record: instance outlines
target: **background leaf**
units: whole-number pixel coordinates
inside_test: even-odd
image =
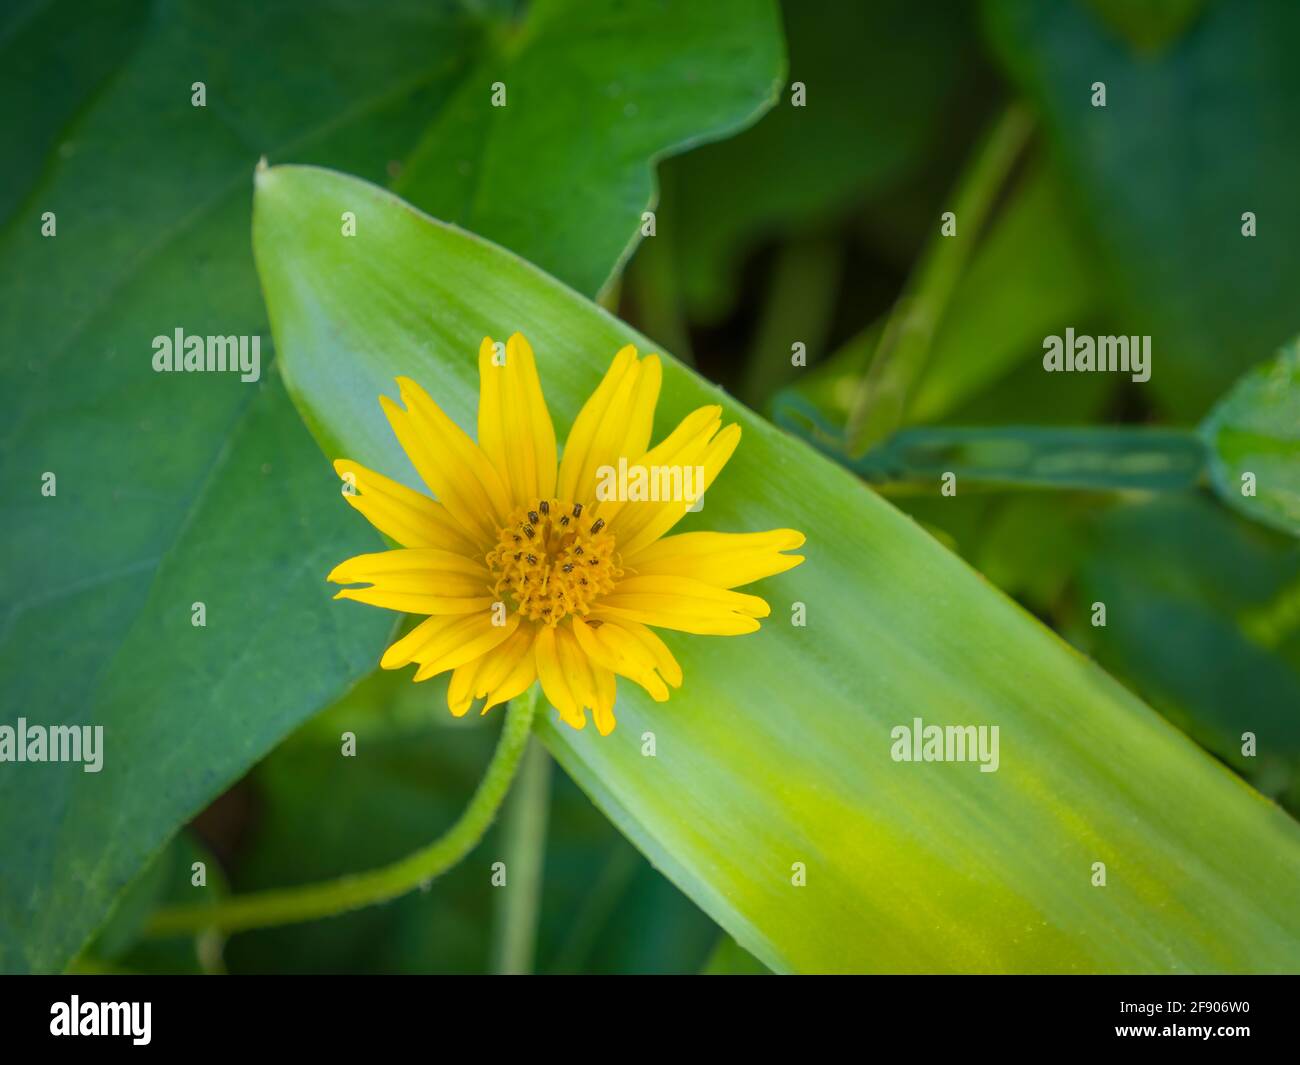
[[[1271,360],[1251,371],[1218,403],[1201,429],[1210,446],[1212,479],[1221,499],[1254,519],[1300,537],[1300,341],[1295,341]],[[1253,474],[1253,494],[1243,494],[1243,474]]]
[[[807,564],[760,586],[775,610],[761,633],[743,639],[669,638],[688,679],[674,700],[657,706],[623,686],[612,738],[545,723],[541,734],[564,767],[649,858],[758,959],[776,970],[1159,970],[1289,970],[1300,960],[1300,831],[1286,816],[1009,601],[846,473],[766,424],[669,359],[657,425],[659,433],[701,402],[720,402],[746,433],[740,449],[693,524],[735,530],[791,525],[808,531]],[[254,223],[258,263],[291,392],[329,457],[345,455],[413,483],[413,475],[373,399],[401,372],[419,379],[461,425],[473,424],[478,339],[526,329],[537,354],[557,428],[564,429],[620,344],[650,342],[502,249],[421,216],[380,190],[327,170],[279,167],[260,173]],[[969,764],[901,764],[890,760],[890,729],[916,717],[935,723],[998,724],[1002,737],[1002,767],[985,775]],[[361,204],[369,223],[355,240],[340,240],[334,222],[343,203]],[[796,600],[809,609],[807,627],[787,623]],[[1110,869],[1104,890],[1089,883],[1096,860]],[[642,757],[641,736],[655,733],[658,757]],[[806,863],[807,887],[791,886],[794,862]]]
[[[645,209],[655,206],[652,162],[701,141],[737,131],[774,102],[785,69],[777,10],[771,0],[729,0],[725,3],[658,3],[584,4],[566,0],[544,0],[531,6],[526,21],[505,29],[428,129],[394,184],[395,191],[433,214],[505,244],[584,293],[599,291],[637,245]],[[504,86],[506,106],[486,108],[490,84]]]
[[[1198,419],[1241,373],[1296,333],[1295,293],[1300,286],[1300,265],[1291,251],[1300,241],[1300,213],[1294,209],[1294,175],[1300,167],[1300,73],[1294,61],[1294,43],[1300,36],[1300,6],[1286,0],[1242,0],[1208,3],[1183,35],[1156,54],[1139,53],[1081,0],[1042,4],[1032,0],[991,0],[986,6],[991,39],[1010,74],[1040,108],[1059,156],[1103,247],[1114,305],[1123,313],[1121,332],[1153,335],[1151,387],[1165,412],[1190,422]],[[1256,215],[1258,236],[1242,236],[1244,211]],[[1107,106],[1092,106],[1092,85],[1106,83]]]
[[[692,314],[716,321],[735,301],[741,255],[758,243],[826,220],[903,180],[935,146],[937,122],[972,63],[963,47],[963,29],[969,39],[969,5],[945,1],[919,6],[909,0],[877,0],[870,4],[847,4],[834,0],[801,0],[783,7],[790,57],[789,82],[802,82],[807,90],[805,107],[792,107],[788,86],[769,115],[743,134],[684,156],[666,166],[663,237],[673,249],[676,281]]]
[[[1037,157],[1029,164],[973,253],[970,264],[957,281],[947,310],[938,325],[928,366],[906,411],[908,424],[939,420],[971,423],[1025,420],[1028,410],[1036,422],[1079,419],[1105,382],[1076,376],[1067,383],[1041,372],[1042,338],[1076,323],[1097,321],[1100,297],[1094,253],[1074,216],[1062,178],[1054,165]],[[791,391],[811,402],[829,425],[844,426],[862,377],[874,356],[883,322],[874,322],[819,365],[805,371]],[[791,404],[783,397],[772,405],[777,412]],[[1008,412],[1001,418],[991,407],[992,403]],[[982,410],[967,407],[984,399]]]

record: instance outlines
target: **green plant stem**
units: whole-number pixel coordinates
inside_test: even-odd
[[[637,329],[673,353],[679,361],[694,366],[694,359],[678,267],[679,247],[675,236],[678,232],[671,205],[677,201],[675,171],[667,167],[660,172],[660,199],[657,207],[658,233],[642,240],[624,274],[624,284],[634,303]]]
[[[843,267],[842,256],[835,241],[823,235],[786,242],[781,249],[774,267],[753,347],[737,395],[742,401],[759,410],[775,391],[795,379],[801,371],[791,364],[793,342],[803,342],[807,358],[815,360],[821,355],[830,328]]]
[[[1032,114],[1021,104],[1012,104],[1000,118],[961,177],[951,210],[957,219],[955,235],[936,234],[890,315],[869,369],[862,379],[848,419],[847,436],[851,455],[860,455],[893,433],[903,421],[907,403],[927,364],[933,338],[984,224],[1032,130]]]
[[[866,455],[845,463],[870,483],[922,482],[937,486],[944,473],[954,473],[958,485],[1001,486],[1113,490],[1175,491],[1191,489],[1203,480],[1207,459],[1205,446],[1195,432],[1178,429],[1014,427],[982,428],[929,427],[902,431]]]
[[[428,882],[454,866],[474,848],[492,822],[509,789],[528,744],[538,701],[536,686],[529,693],[509,704],[499,742],[485,773],[463,814],[445,834],[433,843],[388,866],[319,883],[231,897],[210,905],[190,905],[159,910],[147,924],[146,933],[155,936],[181,935],[213,928],[228,932],[311,920],[331,916],[396,898]]]
[[[901,430],[862,456],[848,454],[843,437],[822,411],[807,397],[788,391],[779,396],[773,410],[773,420],[881,490],[903,494],[934,491],[944,473],[955,473],[959,488],[1049,488],[1093,490],[1185,491],[1201,485],[1207,478],[1209,455],[1204,439],[1197,430],[1132,427],[999,426],[990,428],[934,426]]]
[[[507,804],[503,822],[506,884],[498,893],[493,948],[492,971],[505,974],[525,974],[533,971],[545,849],[552,767],[550,756],[535,737],[529,745],[515,786]]]
[[[548,971],[554,973],[575,973],[581,970],[589,957],[601,931],[607,923],[634,880],[639,867],[640,858],[635,848],[620,838],[580,907],[576,911],[570,928],[560,948],[552,958]]]

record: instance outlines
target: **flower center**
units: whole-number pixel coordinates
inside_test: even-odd
[[[510,523],[501,529],[496,546],[485,557],[494,580],[493,594],[512,597],[515,610],[524,617],[554,626],[569,614],[586,615],[597,596],[613,589],[615,581],[623,574],[614,551],[614,539],[601,519],[584,518],[584,505],[553,500],[541,500],[512,514]]]

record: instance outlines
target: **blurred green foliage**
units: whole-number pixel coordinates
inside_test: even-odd
[[[614,279],[652,202],[659,218],[611,295],[622,316],[763,411],[796,394],[831,427],[842,425],[896,298],[932,239],[977,136],[1013,99],[1029,102],[1038,130],[959,282],[906,415],[911,428],[1036,425],[1190,429],[1213,408],[1206,439],[1228,438],[1213,473],[1234,514],[1208,493],[1023,492],[893,494],[894,502],[1260,789],[1300,812],[1300,552],[1294,539],[1296,392],[1266,391],[1274,351],[1300,331],[1300,211],[1300,79],[1293,58],[1300,8],[1289,0],[1015,0],[784,4],[785,62],[771,4],[620,4],[594,19],[584,4],[390,2],[370,8],[128,1],[99,5],[18,0],[0,16],[0,98],[28,103],[0,111],[1,378],[12,401],[0,470],[18,487],[56,470],[60,506],[27,492],[5,512],[4,720],[112,721],[124,776],[42,778],[40,794],[0,773],[0,968],[61,967],[120,898],[113,918],[79,964],[185,971],[220,967],[216,944],[137,939],[149,907],[183,894],[196,855],[240,891],[313,879],[386,861],[426,842],[457,815],[489,753],[491,727],[447,722],[438,688],[374,675],[319,714],[371,669],[390,626],[380,613],[329,601],[321,579],[331,563],[378,543],[334,498],[337,487],[268,363],[260,385],[152,375],[145,360],[155,333],[268,333],[248,244],[250,173],[256,158],[326,164],[394,187],[420,207],[487,235],[591,295]],[[537,966],[558,971],[738,971],[751,962],[637,853],[560,773],[553,799]],[[469,860],[425,892],[341,919],[236,936],[224,950],[231,971],[478,971],[487,963],[493,913],[481,883],[497,841],[491,834]],[[1152,383],[1041,372],[1041,339],[1065,329],[1153,334]],[[292,732],[186,836],[169,836]],[[353,728],[368,756],[341,770],[337,736]],[[660,164],[658,202],[650,163],[705,138],[724,138]],[[1267,472],[1253,501],[1236,490],[1244,469]],[[488,86],[504,78],[511,106],[487,110]],[[201,644],[188,620],[195,598],[210,612]],[[57,243],[38,236],[42,211],[58,213]],[[209,109],[190,108],[189,85],[206,82]],[[809,368],[789,365],[793,342],[807,345]],[[1258,733],[1259,755],[1241,756],[1242,732]],[[806,84],[807,107],[791,107],[790,82]],[[1106,83],[1107,107],[1091,106],[1093,82]],[[1095,601],[1108,604],[1104,628],[1089,623]],[[1258,236],[1242,236],[1243,212],[1256,216]]]
[[[1280,0],[1231,0],[1194,4],[1040,3],[1035,0],[994,0],[986,5],[990,39],[1015,85],[1031,97],[1104,253],[1109,294],[1131,333],[1152,333],[1160,365],[1150,384],[1161,411],[1172,418],[1194,420],[1237,378],[1297,333],[1295,293],[1300,286],[1300,265],[1293,251],[1300,239],[1294,175],[1300,166],[1300,139],[1295,136],[1300,105],[1300,78],[1293,51],[1300,34],[1300,5]],[[1113,30],[1116,13],[1125,6],[1137,10],[1122,19],[1125,26],[1157,18],[1164,47],[1154,55]],[[1091,86],[1104,82],[1107,106],[1093,107]],[[1247,211],[1256,219],[1257,236],[1242,236]]]
[[[1221,497],[1251,518],[1300,537],[1300,339],[1287,346],[1279,355],[1246,374],[1214,409],[1201,427],[1213,457],[1211,477]]]

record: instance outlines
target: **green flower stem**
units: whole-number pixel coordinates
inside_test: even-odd
[[[868,482],[876,484],[919,483],[936,492],[942,476],[951,472],[963,486],[1078,489],[1087,490],[1187,491],[1204,482],[1208,451],[1194,430],[1116,427],[1023,427],[969,428],[940,426],[904,430],[858,459],[840,459]]]
[[[844,439],[830,419],[809,398],[789,390],[778,397],[773,406],[773,420],[875,486],[893,493],[936,492],[944,474],[953,473],[960,488],[1048,488],[1112,491],[1184,491],[1199,487],[1206,481],[1209,455],[1203,436],[1195,430],[1174,428],[1014,426],[984,427],[926,426],[902,430],[860,457],[847,454]]]
[[[780,388],[792,382],[801,371],[791,364],[792,345],[796,340],[805,344],[806,352],[814,358],[823,350],[831,326],[843,267],[842,257],[834,240],[823,235],[788,242],[781,248],[775,264],[746,371],[737,391],[738,398],[757,410]]]
[[[850,455],[859,456],[892,434],[901,425],[909,399],[928,362],[932,341],[984,224],[1033,129],[1033,115],[1021,104],[1012,104],[996,124],[961,177],[951,210],[957,217],[954,236],[936,235],[890,314],[869,369],[862,378],[848,418],[847,433]]]
[[[525,974],[533,971],[545,849],[552,767],[550,756],[539,740],[533,738],[524,757],[518,780],[507,803],[503,823],[506,884],[497,894],[497,908],[493,939],[492,971],[505,974]]]
[[[437,841],[388,866],[315,884],[266,891],[224,899],[212,905],[190,905],[162,909],[154,915],[146,928],[148,935],[169,936],[194,933],[213,928],[228,932],[311,920],[331,916],[396,898],[426,883],[453,867],[478,844],[500,808],[527,748],[538,700],[536,685],[530,692],[509,704],[500,739],[487,770],[461,818]]]

